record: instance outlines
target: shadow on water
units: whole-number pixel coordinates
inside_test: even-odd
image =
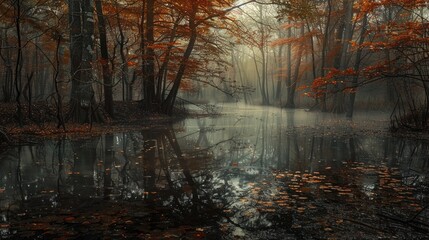
[[[329,126],[319,126],[311,130],[301,127],[313,125],[331,118],[301,111],[285,111],[253,107],[240,111],[230,108],[225,109],[226,115],[216,118],[189,119],[173,126],[107,135],[85,139],[72,139],[46,140],[43,144],[12,149],[0,156],[0,233],[3,238],[25,239],[65,237],[72,238],[204,238],[289,239],[312,238],[422,238],[428,235],[429,142],[349,132],[349,125],[340,133]]]

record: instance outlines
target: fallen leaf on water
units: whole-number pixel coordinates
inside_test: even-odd
[[[164,234],[164,238],[179,238],[179,236],[174,234]]]
[[[72,223],[76,220],[75,219],[74,217],[68,217],[64,218],[64,221],[68,223]]]
[[[204,238],[206,235],[202,232],[198,232],[194,234],[194,237],[199,238]]]
[[[301,225],[297,224],[294,224],[290,227],[292,228],[296,228],[294,229],[298,228],[301,228]]]
[[[49,229],[48,228],[50,225],[47,223],[34,223],[32,224],[31,225],[31,230],[36,231]]]

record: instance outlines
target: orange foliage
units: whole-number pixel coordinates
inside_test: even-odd
[[[315,79],[310,87],[305,86],[301,90],[307,89],[311,90],[311,92],[307,92],[305,95],[316,98],[320,98],[321,97],[326,93],[328,92],[328,86],[332,86],[345,83],[344,82],[344,78],[348,77],[352,77],[357,75],[360,74],[351,68],[349,68],[345,70],[341,70],[333,68],[328,71],[325,77],[320,77]],[[350,91],[349,89],[345,89],[344,91]]]
[[[399,6],[405,8],[417,8],[427,6],[428,2],[425,0],[362,0],[361,2],[357,3],[357,7],[358,7],[364,12],[371,12],[378,8],[383,7],[395,6]]]
[[[377,60],[368,65],[357,70],[349,69],[341,71],[337,69],[330,69],[326,76],[315,79],[311,86],[302,88],[312,90],[307,95],[314,97],[320,97],[328,91],[330,85],[335,85],[342,81],[350,77],[357,76],[367,81],[389,76],[394,76],[400,74],[406,74],[417,67],[417,69],[419,64],[427,64],[427,58],[421,53],[428,50],[429,42],[429,24],[428,19],[425,15],[420,15],[420,10],[424,7],[429,7],[429,2],[426,0],[363,0],[356,3],[354,7],[358,12],[356,16],[355,20],[361,19],[365,15],[374,20],[369,22],[369,28],[366,34],[371,37],[364,36],[369,40],[360,44],[355,41],[351,41],[352,50],[368,50],[372,53],[377,53],[382,52],[381,56],[384,56],[384,51],[390,51],[394,52],[394,59],[379,59],[381,55],[377,55]],[[401,11],[396,18],[380,23],[380,17],[379,12],[394,6]],[[335,47],[328,55],[328,59],[332,59],[337,53]],[[349,88],[347,92],[355,92],[356,88]]]

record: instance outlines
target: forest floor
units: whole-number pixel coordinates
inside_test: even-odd
[[[54,106],[50,106],[45,103],[33,103],[30,109],[28,104],[22,105],[23,119],[24,126],[20,127],[16,111],[17,105],[13,103],[0,103],[0,147],[19,142],[32,142],[42,138],[75,137],[73,138],[95,136],[106,133],[121,132],[167,125],[181,120],[187,117],[199,117],[201,113],[193,113],[181,110],[172,117],[172,116],[149,112],[141,110],[139,102],[123,103],[125,102],[115,102],[114,109],[115,118],[110,118],[102,109],[100,105],[100,111],[104,118],[104,122],[100,123],[86,124],[80,124],[68,122],[65,125],[65,129],[62,127],[58,127],[58,121],[56,115],[56,110]],[[64,110],[65,116],[69,109],[65,105]]]

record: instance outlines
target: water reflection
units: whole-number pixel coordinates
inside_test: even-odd
[[[341,237],[345,234],[357,234],[364,238],[379,236],[389,237],[424,236],[429,228],[424,223],[429,214],[425,208],[428,204],[428,142],[348,133],[350,124],[340,132],[324,126],[313,129],[301,127],[312,121],[327,121],[326,117],[300,111],[283,111],[272,109],[252,108],[242,112],[231,112],[217,118],[189,119],[174,126],[108,135],[86,139],[72,140],[67,139],[49,140],[39,145],[18,147],[0,155],[0,182],[1,236],[22,236],[26,234],[56,236],[73,224],[70,237],[88,234],[120,234],[133,237],[156,233],[155,237],[178,236],[190,234],[194,237],[298,238],[319,237]],[[119,203],[114,212],[102,221],[93,221],[92,217],[107,214],[114,203]],[[79,226],[86,227],[90,224],[93,231],[82,232]],[[33,224],[29,231],[24,223]],[[396,219],[410,219],[406,223]],[[107,227],[103,221],[112,221]]]

